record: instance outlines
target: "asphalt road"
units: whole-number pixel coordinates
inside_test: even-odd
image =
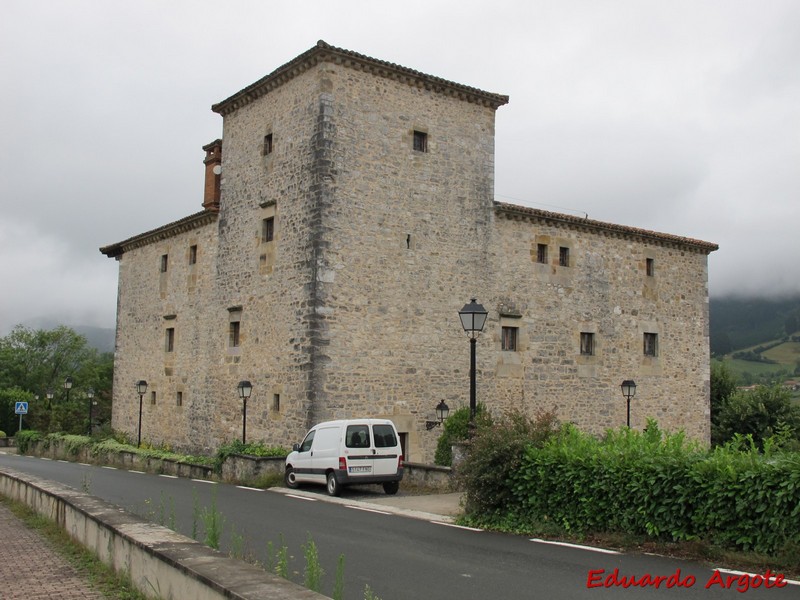
[[[344,555],[345,599],[362,600],[366,584],[382,600],[416,599],[449,600],[542,598],[547,599],[618,598],[730,598],[765,599],[800,598],[800,585],[766,589],[763,584],[740,593],[736,588],[745,584],[737,576],[730,590],[715,582],[730,575],[694,563],[655,556],[612,554],[533,541],[527,537],[465,529],[420,519],[363,510],[358,501],[366,498],[363,491],[345,490],[342,498],[354,500],[346,505],[330,503],[322,492],[309,498],[271,491],[258,491],[230,485],[175,478],[8,454],[0,456],[0,464],[84,491],[190,536],[196,531],[198,540],[204,541],[203,513],[215,506],[224,519],[221,538],[222,551],[235,550],[266,564],[274,563],[280,546],[288,547],[291,577],[302,584],[305,563],[304,546],[313,538],[324,572],[322,593],[332,595],[339,555]],[[664,578],[659,587],[604,585],[616,568],[621,576]],[[678,579],[683,585],[667,586]]]

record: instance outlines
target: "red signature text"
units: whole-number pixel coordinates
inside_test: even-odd
[[[672,588],[689,588],[695,586],[696,579],[692,574],[682,575],[680,568],[670,575],[660,575],[654,576],[648,573],[639,576],[633,575],[621,575],[617,567],[613,571],[607,572],[603,569],[596,569],[588,571],[587,588],[637,587]],[[717,587],[724,589],[736,589],[740,594],[752,588],[781,588],[787,585],[784,575],[774,573],[768,568],[764,574],[727,574],[715,569],[705,584],[705,589]]]

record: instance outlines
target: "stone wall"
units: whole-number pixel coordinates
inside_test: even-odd
[[[456,312],[474,296],[490,310],[487,325],[478,342],[478,398],[496,415],[515,409],[531,414],[555,407],[560,418],[595,432],[625,424],[625,404],[618,387],[623,379],[635,379],[639,387],[632,408],[632,425],[640,429],[650,415],[669,429],[683,428],[696,439],[709,440],[707,257],[711,244],[525,209],[517,210],[493,202],[495,105],[441,90],[444,85],[425,76],[392,77],[349,59],[314,61],[262,92],[255,89],[224,111],[220,212],[214,223],[130,249],[121,256],[113,427],[136,434],[139,404],[132,383],[145,378],[151,385],[144,403],[142,438],[191,452],[208,452],[242,433],[242,405],[235,388],[241,378],[254,383],[247,414],[248,440],[285,445],[300,441],[308,428],[321,420],[369,416],[392,418],[402,435],[407,461],[432,462],[438,433],[424,428],[440,399],[454,409],[468,404],[469,345]],[[655,358],[642,355],[643,333],[657,334],[659,351]],[[509,352],[501,347],[502,327],[517,328],[517,349]],[[580,354],[581,332],[594,334],[594,355]],[[230,347],[228,333],[233,321],[240,323],[240,346]],[[165,329],[175,327],[175,350],[165,353]],[[190,268],[185,256],[192,243],[199,247],[198,264]],[[426,151],[414,150],[414,132],[425,135]],[[538,263],[538,245],[549,248],[546,264]],[[559,266],[560,248],[569,248],[568,266]],[[170,255],[168,272],[159,273],[160,256]],[[272,219],[273,238],[264,235],[266,219]],[[649,258],[655,274],[645,273]]]

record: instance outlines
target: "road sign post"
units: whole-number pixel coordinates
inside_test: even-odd
[[[22,416],[28,413],[28,402],[19,401],[15,403],[15,413],[19,415],[19,425],[18,432],[22,430]]]

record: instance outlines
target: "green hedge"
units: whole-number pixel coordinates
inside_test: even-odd
[[[762,454],[755,448],[733,444],[710,451],[686,440],[682,434],[664,435],[653,422],[645,433],[623,429],[608,433],[601,441],[568,426],[539,447],[527,446],[518,468],[506,479],[497,495],[510,499],[502,511],[495,509],[485,514],[496,520],[502,515],[504,527],[532,531],[547,523],[553,523],[567,530],[582,532],[613,531],[653,537],[672,541],[702,539],[730,547],[769,554],[800,546],[800,454],[774,450]],[[472,508],[472,517],[480,520],[480,506]]]

